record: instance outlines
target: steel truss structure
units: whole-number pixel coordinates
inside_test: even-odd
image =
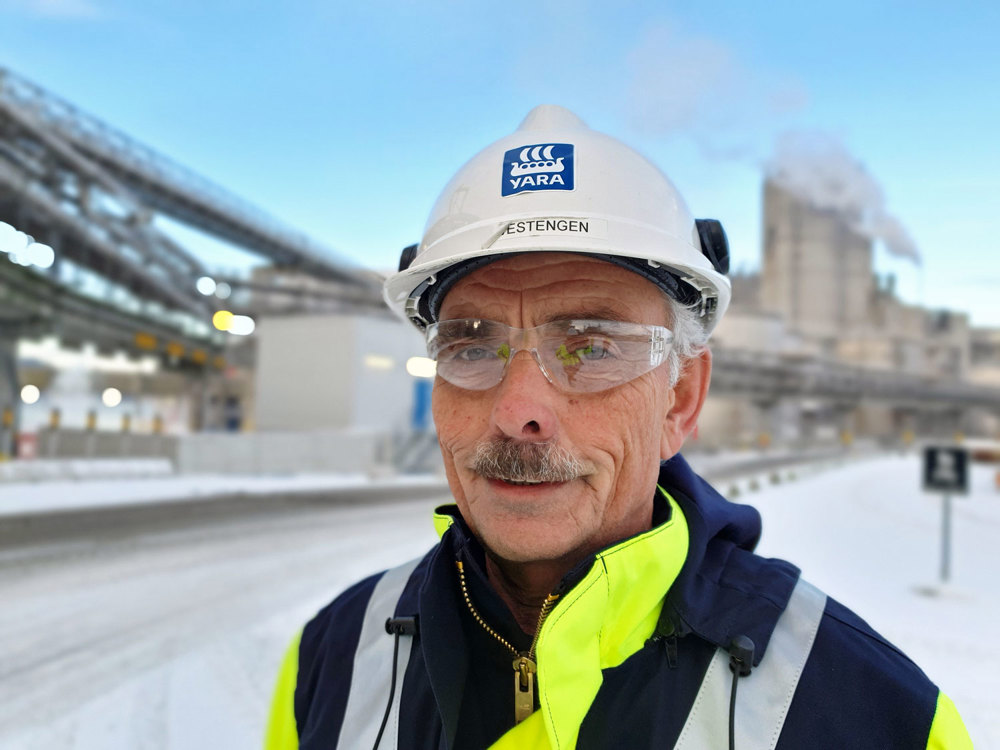
[[[719,347],[713,350],[712,393],[739,395],[764,403],[791,398],[816,398],[847,406],[867,402],[879,402],[914,411],[981,408],[1000,413],[1000,390],[957,380],[936,379],[888,370],[880,370],[814,357],[792,356]]]
[[[331,296],[343,298],[342,307],[373,309],[381,306],[377,276],[348,266],[320,245],[270,219],[266,214],[14,73],[0,68],[0,219],[55,249],[56,262],[50,269],[22,268],[0,256],[0,323],[5,337],[53,332],[71,341],[90,340],[105,348],[130,348],[160,352],[219,350],[221,338],[208,322],[219,303],[196,292],[195,281],[209,272],[202,260],[158,229],[153,220],[160,214],[264,257],[279,268],[322,284]]]
[[[385,313],[376,274],[347,266],[325,248],[267,217],[264,213],[20,76],[0,68],[0,219],[54,248],[57,261],[47,270],[12,264],[0,253],[0,345],[20,337],[54,333],[69,343],[95,342],[99,347],[158,353],[169,366],[209,367],[222,345],[222,336],[208,322],[220,303],[196,292],[195,281],[210,272],[201,259],[156,228],[156,216],[167,217],[267,258],[274,266],[252,279],[220,279],[249,296],[251,306],[238,312],[292,313],[302,311]],[[712,392],[732,394],[767,403],[790,398],[816,398],[847,405],[874,400],[913,410],[1000,408],[998,391],[958,381],[935,380],[828,361],[718,348],[716,352]],[[3,372],[12,369],[10,350],[0,360],[0,402],[6,401]]]

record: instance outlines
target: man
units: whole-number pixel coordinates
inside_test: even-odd
[[[317,615],[288,652],[275,700],[267,748],[685,748],[971,748],[954,706],[911,662],[852,613],[805,582],[791,564],[753,555],[761,524],[753,508],[729,504],[690,470],[677,452],[695,424],[709,385],[712,358],[704,343],[729,301],[726,239],[717,222],[694,220],[670,182],[650,163],[614,139],[592,131],[566,110],[546,105],[531,112],[517,132],[485,149],[462,168],[441,194],[419,248],[410,248],[386,286],[387,301],[426,334],[429,354],[438,362],[432,407],[454,505],[439,509],[436,518],[442,539],[423,559],[357,583]]]

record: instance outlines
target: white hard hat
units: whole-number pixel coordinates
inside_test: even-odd
[[[446,291],[462,276],[505,255],[541,251],[584,253],[624,266],[655,282],[680,302],[697,306],[706,332],[710,333],[729,304],[728,248],[721,224],[712,220],[695,220],[672,183],[657,167],[618,140],[589,129],[576,115],[560,106],[544,105],[532,109],[517,131],[485,148],[464,165],[446,186],[433,207],[421,243],[404,250],[399,272],[386,279],[383,295],[391,308],[421,329],[434,322]]]

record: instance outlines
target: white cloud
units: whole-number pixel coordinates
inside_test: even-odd
[[[661,136],[683,134],[694,137],[710,158],[745,158],[750,146],[742,141],[758,127],[804,108],[808,102],[808,93],[800,82],[789,76],[779,78],[765,72],[755,72],[740,60],[732,48],[717,39],[688,35],[668,25],[657,25],[646,30],[628,56],[629,82],[627,93],[629,110],[634,126],[644,132]],[[737,138],[737,143],[720,144],[720,140]]]

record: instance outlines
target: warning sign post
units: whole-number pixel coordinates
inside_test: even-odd
[[[952,495],[957,494],[969,494],[969,453],[964,448],[928,446],[923,451],[923,486],[925,491],[942,493],[942,531],[940,576],[942,583],[948,582],[950,575]]]

